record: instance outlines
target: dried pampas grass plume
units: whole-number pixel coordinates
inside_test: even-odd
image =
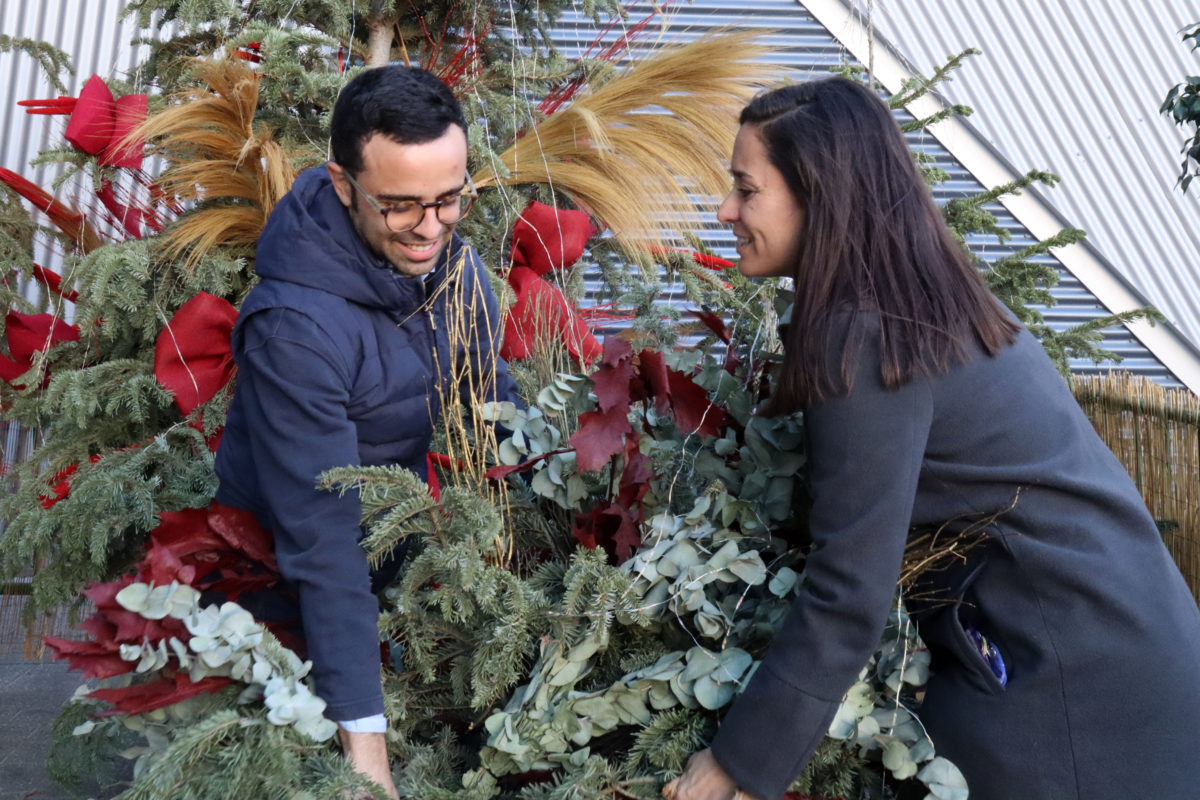
[[[699,206],[729,190],[727,166],[741,109],[774,72],[772,65],[754,61],[770,49],[754,43],[756,32],[714,33],[684,46],[667,46],[591,93],[578,96],[573,103],[543,120],[501,156],[503,170],[487,170],[475,177],[476,185],[547,183],[568,194],[577,205],[608,226],[625,250],[639,259],[651,244],[679,244],[700,225]]]
[[[193,266],[213,247],[228,246],[252,249],[274,205],[288,192],[297,172],[268,127],[253,124],[259,93],[259,76],[240,61],[226,58],[197,62],[197,75],[203,85],[174,96],[170,107],[151,117],[129,136],[130,140],[145,137],[154,152],[171,163],[158,182],[166,194],[197,205],[177,221],[158,239],[169,258],[187,257],[187,266]]]

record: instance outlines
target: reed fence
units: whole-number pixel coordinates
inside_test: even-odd
[[[1102,438],[1130,473],[1157,523],[1165,543],[1200,603],[1200,397],[1185,389],[1166,389],[1145,378],[1121,372],[1113,372],[1103,376],[1075,376],[1074,395]]]

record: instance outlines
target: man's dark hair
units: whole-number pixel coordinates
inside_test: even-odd
[[[334,107],[331,124],[331,146],[333,161],[354,175],[363,169],[362,147],[371,136],[379,133],[400,144],[421,144],[440,138],[451,124],[457,125],[466,133],[467,126],[460,104],[443,81],[427,70],[399,65],[390,65],[365,71],[354,78],[342,89]]]
[[[791,267],[796,289],[779,385],[766,413],[792,410],[814,403],[850,384],[855,347],[849,341],[837,360],[831,319],[844,309],[877,313],[880,318],[881,379],[892,388],[920,376],[942,372],[967,354],[972,338],[991,356],[1012,341],[1019,327],[1001,310],[966,251],[949,230],[888,106],[862,84],[845,78],[831,78],[786,86],[758,96],[742,111],[741,124],[756,127],[771,161],[806,214],[798,259]]]

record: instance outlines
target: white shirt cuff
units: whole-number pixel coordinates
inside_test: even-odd
[[[343,729],[351,733],[384,733],[387,728],[387,723],[386,718],[382,713],[368,717],[336,722]]]

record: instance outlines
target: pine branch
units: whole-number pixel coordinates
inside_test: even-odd
[[[22,52],[35,60],[47,78],[58,92],[64,94],[69,90],[61,78],[62,73],[74,74],[74,69],[71,64],[70,57],[62,50],[46,42],[0,34],[0,52]]]
[[[934,73],[931,77],[918,76],[908,79],[902,84],[901,90],[890,98],[888,102],[890,107],[894,109],[906,106],[925,95],[939,84],[945,81],[952,80],[952,73],[961,67],[967,58],[974,55],[981,55],[982,51],[972,47],[965,49],[957,54],[952,56],[943,64],[935,69]],[[972,110],[962,105],[963,115],[969,115]]]

